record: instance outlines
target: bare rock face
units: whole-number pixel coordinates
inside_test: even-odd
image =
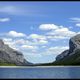
[[[69,50],[69,55],[75,54],[75,51],[79,49],[80,49],[80,34],[79,34],[75,36],[70,39],[69,44],[70,49]]]
[[[56,61],[62,59],[67,56],[69,56],[75,54],[76,51],[79,50],[80,50],[80,34],[77,35],[73,37],[69,40],[69,50],[66,50],[60,54],[56,57]]]
[[[30,63],[24,59],[24,57],[22,53],[11,48],[7,45],[5,44],[4,43],[1,39],[0,42],[0,62],[12,63],[18,65],[18,66],[23,65],[21,66],[26,65],[30,65],[32,63]]]
[[[64,57],[68,56],[68,54],[69,50],[66,50],[60,54],[56,57],[56,61],[57,61],[64,58]]]

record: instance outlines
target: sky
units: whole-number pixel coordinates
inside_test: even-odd
[[[55,61],[56,56],[60,54],[65,50],[69,49],[69,39],[74,36],[80,33],[80,2],[71,2],[65,1],[61,2],[57,1],[53,2],[55,1],[50,2],[48,1],[41,2],[41,1],[22,1],[24,2],[16,1],[11,2],[6,1],[2,2],[1,0],[0,5],[0,39],[3,39],[4,43],[9,45],[10,47],[23,53],[24,56],[26,60],[32,63],[47,63]]]

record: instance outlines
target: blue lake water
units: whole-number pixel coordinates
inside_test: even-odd
[[[41,79],[45,78],[49,79],[47,78],[51,79],[55,79],[55,78],[57,79],[60,78],[58,79],[62,78],[60,79],[64,78],[68,78],[73,79],[73,78],[77,79],[80,78],[80,67],[27,67],[23,68],[25,67],[21,68],[16,68],[12,67],[12,68],[7,67],[9,68],[5,67],[4,68],[0,68],[0,79],[3,78],[14,78],[18,79],[16,78],[22,79],[20,78],[25,79],[34,79],[38,78]]]

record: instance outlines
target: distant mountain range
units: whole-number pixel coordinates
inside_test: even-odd
[[[51,63],[37,64],[33,64],[29,62],[25,59],[24,58],[23,54],[22,53],[11,48],[7,45],[5,44],[4,43],[1,39],[0,42],[0,65],[2,63],[13,64],[19,66],[26,66],[30,65],[35,66],[48,66],[63,65],[80,65],[80,34],[77,35],[73,37],[69,40],[69,50],[66,50],[57,56],[55,61]]]

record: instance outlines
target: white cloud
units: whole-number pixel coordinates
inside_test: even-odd
[[[38,49],[38,47],[36,46],[26,45],[22,45],[21,47],[27,50],[28,49],[32,49],[30,50],[34,49]]]
[[[56,29],[56,30],[49,33],[47,33],[51,35],[55,35],[66,36],[71,36],[75,34],[75,32],[71,31],[67,28],[58,28],[60,29]]]
[[[80,23],[77,23],[76,26],[80,27]]]
[[[54,46],[56,47],[51,47],[46,50],[45,55],[55,54],[57,56],[59,54],[60,54],[65,50],[69,49],[69,47],[67,46]]]
[[[41,54],[29,53],[30,54],[26,54],[26,56],[30,56],[34,58],[38,57],[37,58],[42,57],[42,55]],[[33,61],[33,63],[34,63],[34,62]]]
[[[57,41],[61,39],[68,39],[68,37],[56,35],[55,36],[51,35],[46,37],[48,38],[48,39],[53,41]]]
[[[80,18],[76,17],[72,18],[69,18],[73,21],[71,22],[80,22]]]
[[[61,28],[60,25],[57,29],[53,30],[50,31],[46,33],[46,34],[49,40],[50,39],[66,39],[71,37],[77,34],[76,33],[76,32],[71,31],[67,28],[62,26]]]
[[[15,44],[26,44],[27,42],[27,40],[25,40],[21,38],[22,39],[14,40],[15,42]]]
[[[24,16],[33,16],[44,17],[46,15],[42,14],[37,14],[38,10],[31,10],[33,9],[26,6],[26,9],[25,6],[17,5],[0,5],[0,13],[3,13],[11,15]],[[31,23],[30,21],[29,23]]]
[[[6,42],[12,41],[12,39],[10,38],[3,38],[3,41]]]
[[[75,22],[75,25],[76,27],[80,27],[80,18],[76,17],[72,18],[70,18],[72,22]]]
[[[62,39],[66,39],[71,37],[75,35],[77,33],[73,31],[70,31],[68,28],[61,25],[60,26],[53,24],[41,24],[39,27],[39,29],[43,30],[47,30],[49,31],[45,33],[47,39],[55,40]]]
[[[65,50],[69,49],[69,47],[67,46],[57,46],[55,47],[51,47],[48,49],[50,53],[51,52],[53,54],[58,54],[56,55],[60,54]]]
[[[42,48],[46,48],[48,46],[42,46]]]
[[[63,28],[55,30],[55,33],[59,35],[60,33],[61,36],[65,36],[70,37],[76,34],[74,33],[76,32],[71,31],[67,28]]]
[[[47,44],[49,42],[46,40],[41,40],[40,39],[39,44]]]
[[[48,43],[47,38],[46,36],[42,35],[34,34],[32,34],[28,36],[28,39],[30,39],[34,42],[31,44],[40,45],[47,44]]]
[[[59,50],[64,50],[70,48],[67,46],[56,46],[54,47],[50,47],[49,50],[51,51],[61,49]]]
[[[12,15],[20,15],[24,14],[24,10],[17,6],[0,6],[0,13],[6,13]]]
[[[14,39],[8,38],[2,38],[5,44],[6,44],[12,48],[16,50],[18,50],[20,49],[15,46],[17,46],[13,40]]]
[[[42,35],[35,34],[31,34],[30,36],[29,34],[29,38],[35,39],[46,40],[46,37]]]
[[[7,38],[3,38],[4,43],[7,44],[12,48],[18,50],[22,52],[29,50],[32,52],[36,52],[36,51],[38,48],[38,46],[34,45],[28,45],[31,43],[27,42],[29,40],[25,40],[21,38],[22,39],[19,39],[15,40],[17,39]]]
[[[71,37],[77,34],[77,32],[72,31],[67,28],[63,26],[61,26],[55,25],[58,27],[47,29],[49,28],[43,29],[46,30],[50,30],[48,31],[43,35],[38,34],[34,34],[34,33],[27,36],[26,35],[26,34],[14,31],[10,31],[7,33],[7,37],[10,37],[8,38],[4,38],[5,43],[11,45],[9,46],[20,51],[24,54],[24,56],[29,54],[32,55],[30,54],[34,55],[34,53],[37,57],[38,55],[35,54],[40,54],[41,56],[46,55],[56,55],[56,56],[65,50],[69,48],[66,46],[61,46],[63,45],[59,46],[56,45],[56,47],[49,47],[51,46],[53,45],[49,44],[49,46],[48,45],[46,47],[46,43],[47,44],[50,42],[50,43],[53,41],[49,42],[51,41],[49,40],[53,39],[54,40],[66,39]],[[54,41],[53,43],[55,44]],[[80,33],[79,31],[78,33]]]
[[[39,38],[39,35],[35,34],[31,34],[29,37],[29,38],[33,38],[34,39]]]
[[[6,22],[10,21],[10,18],[0,18],[0,22]]]
[[[9,31],[7,35],[13,37],[25,37],[27,36],[23,33],[19,33],[15,31],[10,31],[10,33]]]
[[[80,18],[76,17],[72,18],[69,18],[73,21],[71,22],[75,22],[75,26],[78,27],[80,27]]]
[[[10,14],[15,14],[16,11],[17,13],[16,7],[12,6],[3,6],[5,7],[0,7],[0,12],[4,12]]]
[[[41,24],[39,27],[39,29],[44,30],[51,30],[59,28],[54,24]]]

